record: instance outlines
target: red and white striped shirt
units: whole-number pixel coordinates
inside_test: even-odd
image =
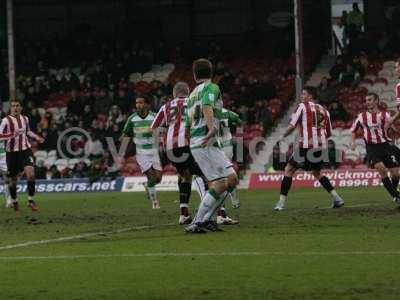
[[[0,134],[12,134],[17,131],[23,132],[17,136],[6,141],[6,146],[5,148],[6,152],[10,152],[21,151],[31,148],[31,145],[28,138],[29,137],[36,139],[40,139],[40,137],[30,130],[28,117],[24,116],[25,115],[20,115],[16,117],[9,115],[7,117],[3,118],[0,124]]]
[[[182,147],[189,146],[189,132],[186,126],[186,114],[185,110],[187,109],[187,98],[183,97],[179,97],[172,100],[161,107],[154,120],[151,126],[152,129],[155,129],[161,126],[166,126],[167,130],[165,138],[166,150],[170,150]]]
[[[385,112],[377,112],[373,113],[367,112],[360,113],[354,122],[351,128],[351,132],[355,133],[358,128],[363,128],[363,136],[366,144],[379,144],[391,141],[390,137],[387,134],[385,130],[385,124],[391,117],[389,112]]]
[[[330,115],[328,111],[322,106],[309,101],[300,103],[291,117],[289,124],[293,126],[298,126],[300,133],[300,148],[327,148],[327,139],[331,136],[332,128],[331,124]]]
[[[399,82],[396,86],[395,90],[396,100],[395,98],[396,104],[398,109],[400,110],[400,84]]]

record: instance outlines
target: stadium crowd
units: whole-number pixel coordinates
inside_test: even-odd
[[[214,80],[220,84],[223,94],[225,104],[239,113],[244,125],[245,146],[254,135],[264,135],[272,126],[292,98],[294,87],[293,81],[294,59],[293,54],[286,59],[280,58],[276,64],[269,63],[267,51],[261,47],[253,52],[246,48],[246,54],[229,52],[230,47],[213,43],[198,43],[194,51],[190,51],[182,46],[170,47],[161,42],[155,44],[107,43],[88,38],[84,39],[75,38],[67,41],[62,40],[47,42],[24,43],[17,51],[17,98],[22,101],[25,114],[30,118],[30,128],[45,137],[45,143],[35,146],[37,150],[50,151],[57,149],[57,141],[64,130],[74,127],[79,127],[89,132],[91,139],[83,138],[74,141],[73,148],[89,156],[90,161],[79,161],[74,166],[62,167],[37,163],[37,178],[54,178],[87,177],[95,179],[104,174],[115,177],[121,173],[111,158],[106,142],[105,137],[112,137],[118,149],[122,127],[128,117],[134,110],[134,99],[138,96],[150,97],[154,111],[171,98],[173,84],[179,80],[186,80],[193,87],[193,78],[184,75],[190,72],[190,63],[194,57],[202,56],[210,58],[216,67]],[[170,66],[170,72],[164,80],[135,78],[136,74],[142,74],[166,64]],[[2,89],[0,95],[3,106],[3,116],[7,111],[6,103],[9,96],[6,89]],[[1,70],[0,85],[7,86],[7,70]],[[318,51],[308,59],[308,68],[317,61]],[[247,67],[257,54],[256,60],[264,62],[265,68],[254,62],[252,67]],[[7,66],[6,51],[1,51],[2,66]],[[231,67],[233,61],[241,61],[242,64]],[[130,147],[127,154],[134,154],[134,147]],[[239,167],[245,168],[245,163]]]

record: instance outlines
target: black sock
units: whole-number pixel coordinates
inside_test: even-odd
[[[284,177],[281,183],[281,190],[280,194],[286,196],[287,196],[292,184],[292,177],[284,176]]]
[[[400,197],[400,195],[398,191],[394,188],[392,183],[389,177],[386,177],[382,179],[383,184],[389,193],[393,198],[396,197]]]
[[[399,183],[399,179],[400,181],[399,177],[392,177],[391,179],[393,187],[397,190]]]
[[[185,204],[189,203],[189,201],[191,193],[191,183],[185,182],[181,182],[179,185],[178,183],[180,195],[180,204]]]
[[[35,182],[33,179],[32,181],[28,181],[27,184],[28,191],[28,195],[32,197],[35,195]]]
[[[325,176],[324,176],[320,178],[319,181],[322,187],[329,193],[334,189],[328,178]]]
[[[9,188],[10,195],[13,201],[15,201],[17,197],[17,189],[16,184],[11,184],[10,183]]]

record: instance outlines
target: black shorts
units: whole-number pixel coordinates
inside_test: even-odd
[[[298,148],[293,151],[293,153],[288,161],[288,165],[289,164],[297,169],[301,169],[305,171],[320,171],[323,167],[325,159],[329,161],[327,154],[327,150],[318,149],[310,148]]]
[[[168,160],[177,170],[179,174],[182,174],[185,170],[189,170],[193,176],[194,175],[203,176],[203,175],[198,165],[195,161],[188,146],[184,147],[176,148],[175,149],[169,150],[166,151],[166,156]]]
[[[400,157],[400,150],[395,146],[388,143],[382,143],[380,144],[367,144],[366,147],[367,154],[366,157],[366,161],[369,166],[373,168],[376,163],[382,162],[388,168],[394,168],[399,167]]]
[[[6,152],[6,160],[8,172],[9,176],[12,177],[16,176],[20,173],[23,172],[25,167],[28,166],[34,166],[34,158],[33,153],[31,149],[26,149],[26,150],[11,152]]]

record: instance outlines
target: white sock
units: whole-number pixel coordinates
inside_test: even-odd
[[[156,201],[157,199],[156,191],[156,187],[155,186],[151,187],[147,186],[149,199],[152,201]]]
[[[195,176],[194,179],[195,186],[196,190],[198,193],[200,197],[200,199],[203,199],[205,197],[206,193],[206,186],[204,180],[199,176]]]
[[[330,193],[332,197],[336,199],[340,199],[340,197],[335,190],[332,190]]]
[[[9,192],[9,188],[8,184],[4,184],[4,195],[7,203],[12,203],[12,200]]]
[[[235,188],[230,194],[232,205],[235,209],[236,206],[236,208],[240,206],[240,201],[238,193],[237,194],[237,189]]]
[[[214,208],[219,199],[217,199],[212,195],[208,192],[207,192],[200,204],[196,215],[194,219],[193,223],[202,222],[206,219],[205,216],[208,215],[212,214]]]
[[[203,222],[208,221],[212,219],[214,215],[219,209],[223,204],[225,200],[229,194],[229,192],[225,191],[219,197],[218,201],[216,201],[211,210],[207,212],[205,216],[204,217]]]
[[[280,195],[280,198],[278,204],[282,206],[283,204],[284,206],[287,200],[287,196],[283,195]]]

